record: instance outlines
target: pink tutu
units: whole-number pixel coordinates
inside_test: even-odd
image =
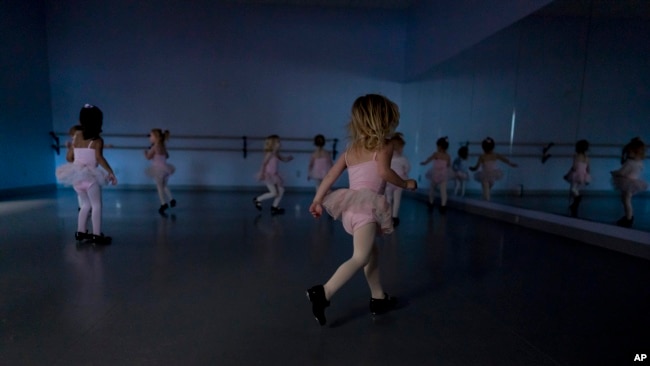
[[[589,173],[580,171],[569,171],[568,173],[563,176],[564,180],[572,184],[584,185],[588,185],[591,181],[591,177]]]
[[[326,176],[328,172],[331,168],[330,159],[328,158],[315,158],[311,170],[308,175],[310,179],[322,180]]]
[[[454,178],[458,180],[465,181],[469,180],[469,175],[468,173],[464,171],[459,170],[454,172]]]
[[[642,192],[646,191],[648,188],[648,183],[640,179],[636,178],[630,178],[623,176],[612,176],[612,183],[615,188],[623,192],[630,193],[633,195]]]
[[[492,169],[494,170],[482,170],[474,174],[474,179],[482,183],[486,182],[490,184],[494,184],[497,181],[503,178],[503,173],[501,170],[497,169]]]
[[[447,168],[445,166],[445,169],[438,169],[432,168],[428,170],[425,174],[426,179],[431,181],[431,184],[439,184],[445,181],[449,180],[453,178],[453,176]]]
[[[145,173],[150,177],[154,179],[162,179],[166,178],[170,176],[175,173],[175,168],[173,165],[166,163],[161,164],[159,163],[154,163],[145,170]]]
[[[378,224],[384,234],[389,234],[393,232],[393,225],[390,205],[388,203],[384,195],[380,195],[368,189],[355,190],[349,189],[339,189],[328,194],[324,199],[322,205],[334,219],[340,219],[344,212],[358,213],[371,215],[372,221]]]
[[[281,176],[277,173],[268,173],[266,174],[262,173],[258,173],[257,178],[258,180],[263,182],[267,184],[279,185],[283,185],[283,180]]]
[[[104,185],[107,184],[107,173],[95,166],[90,166],[82,164],[68,163],[57,167],[56,172],[55,172],[58,182],[67,186],[71,186],[83,182],[96,183],[100,185]]]

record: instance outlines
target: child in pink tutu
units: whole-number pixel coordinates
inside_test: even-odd
[[[313,180],[317,189],[325,176],[333,164],[332,159],[332,155],[330,151],[324,149],[325,141],[325,137],[320,134],[314,137],[314,144],[316,148],[310,159],[308,170],[308,179]]]
[[[259,172],[257,176],[259,180],[264,182],[268,188],[268,192],[253,198],[253,202],[256,208],[261,211],[262,207],[261,202],[265,200],[273,198],[274,200],[272,204],[271,211],[271,215],[283,214],[285,210],[278,206],[283,196],[285,190],[283,180],[278,171],[278,165],[279,161],[286,162],[290,161],[294,158],[290,155],[284,156],[279,153],[281,145],[280,139],[278,135],[271,135],[266,138],[264,146],[265,155]]]
[[[643,141],[638,137],[633,139],[627,144],[623,150],[623,163],[621,168],[611,172],[612,178],[612,183],[616,189],[621,190],[621,197],[625,212],[625,216],[618,220],[617,225],[625,227],[631,227],[633,223],[634,219],[633,207],[631,203],[632,195],[648,190],[648,183],[641,179],[641,174],[643,170],[643,163],[646,147]]]
[[[482,141],[482,148],[484,152],[479,158],[475,166],[469,168],[471,171],[475,171],[481,168],[481,170],[475,173],[474,177],[482,186],[482,195],[485,200],[490,201],[490,197],[491,189],[495,182],[499,180],[503,177],[503,172],[497,168],[497,162],[501,161],[512,167],[517,167],[517,164],[511,162],[510,160],[503,156],[494,152],[495,144],[494,140],[490,137],[488,137]]]
[[[591,179],[590,173],[589,160],[587,153],[589,146],[589,142],[583,139],[578,141],[575,146],[575,153],[573,159],[573,163],[568,173],[564,177],[565,180],[570,183],[570,193],[571,203],[569,207],[572,216],[577,217],[578,208],[581,202],[582,198],[580,194],[580,190],[590,183]]]
[[[465,189],[466,183],[469,179],[469,175],[467,162],[468,156],[468,146],[462,146],[458,151],[458,157],[453,161],[452,166],[453,176],[455,184],[454,191],[454,195],[463,197],[465,194]]]
[[[149,149],[144,152],[145,157],[153,163],[146,169],[146,174],[152,178],[156,184],[158,194],[161,205],[157,211],[163,216],[168,207],[176,207],[176,201],[172,196],[170,189],[168,187],[168,179],[175,171],[175,167],[167,162],[169,155],[166,146],[166,142],[169,138],[170,134],[168,130],[163,131],[157,128],[150,131],[149,138],[152,145]]]
[[[370,307],[371,314],[380,314],[395,309],[398,299],[386,295],[380,281],[378,250],[374,243],[376,233],[378,226],[383,233],[390,233],[393,229],[390,207],[383,194],[386,182],[391,183],[401,188],[413,190],[417,188],[416,182],[410,179],[404,180],[390,168],[393,146],[388,139],[399,123],[399,111],[397,105],[381,95],[369,94],[356,99],[352,107],[352,115],[348,126],[351,142],[347,150],[336,162],[319,187],[310,208],[310,213],[317,218],[322,215],[323,207],[336,219],[341,218],[345,230],[353,236],[353,256],[342,264],[324,285],[316,285],[307,290],[307,295],[312,304],[312,311],[320,325],[326,324],[325,308],[329,306],[332,297],[359,269],[363,268],[371,292]],[[325,195],[346,168],[348,169],[350,188],[337,190]]]
[[[75,133],[72,141],[67,143],[68,148],[66,158],[69,163],[62,165],[56,169],[56,177],[60,183],[73,186],[78,195],[80,206],[78,214],[78,226],[74,237],[78,241],[87,241],[97,244],[111,244],[112,238],[103,234],[101,230],[102,212],[101,186],[108,183],[117,184],[117,180],[112,169],[103,155],[104,142],[100,135],[103,122],[103,113],[98,107],[87,104],[80,111],[79,120],[81,127],[81,133]],[[87,232],[87,222],[91,209],[92,235]],[[105,169],[100,170],[98,165]]]
[[[405,141],[402,134],[398,132],[394,134],[390,141],[393,145],[393,155],[390,167],[394,171],[403,179],[408,179],[408,174],[410,170],[410,164],[407,158],[403,154],[403,150],[405,145]],[[385,193],[387,200],[391,207],[393,226],[396,227],[399,225],[399,210],[401,203],[401,198],[403,189],[400,187],[387,182]]]
[[[424,161],[419,164],[425,165],[432,161],[433,161],[433,166],[426,174],[426,178],[430,180],[430,184],[428,202],[429,212],[433,209],[436,188],[440,189],[441,203],[439,209],[440,213],[446,213],[447,193],[447,182],[450,177],[449,169],[451,165],[451,159],[447,151],[449,146],[448,137],[443,137],[438,139],[436,143],[437,149],[435,152]]]

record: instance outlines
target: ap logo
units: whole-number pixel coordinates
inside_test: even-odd
[[[646,360],[647,356],[646,354],[636,354],[634,360],[635,362],[640,361],[638,362],[642,362]]]

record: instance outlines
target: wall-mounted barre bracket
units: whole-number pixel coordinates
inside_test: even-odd
[[[56,152],[57,155],[60,155],[60,140],[58,136],[52,131],[50,131],[49,134],[54,140],[55,143],[51,145],[52,149]]]
[[[243,148],[242,148],[244,160],[245,159],[247,158],[247,138],[246,136],[242,136]]]
[[[542,150],[542,155],[541,160],[543,165],[550,157],[551,157],[551,154],[549,152],[550,148],[555,145],[553,142],[549,142]]]

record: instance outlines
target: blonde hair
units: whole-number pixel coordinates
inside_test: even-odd
[[[394,131],[398,125],[400,116],[398,106],[387,98],[381,95],[373,94],[358,97],[353,104],[351,112],[351,117],[348,127],[352,147],[357,148],[361,147],[367,150],[374,151],[381,149],[386,142],[386,140]]]
[[[274,134],[269,136],[265,139],[264,146],[264,150],[265,152],[269,152],[273,151],[276,145],[276,144],[280,142],[280,140],[279,136]]]
[[[164,130],[164,131],[158,128],[151,129],[151,133],[153,133],[157,141],[164,146],[166,142],[169,138],[170,134],[169,130]]]

